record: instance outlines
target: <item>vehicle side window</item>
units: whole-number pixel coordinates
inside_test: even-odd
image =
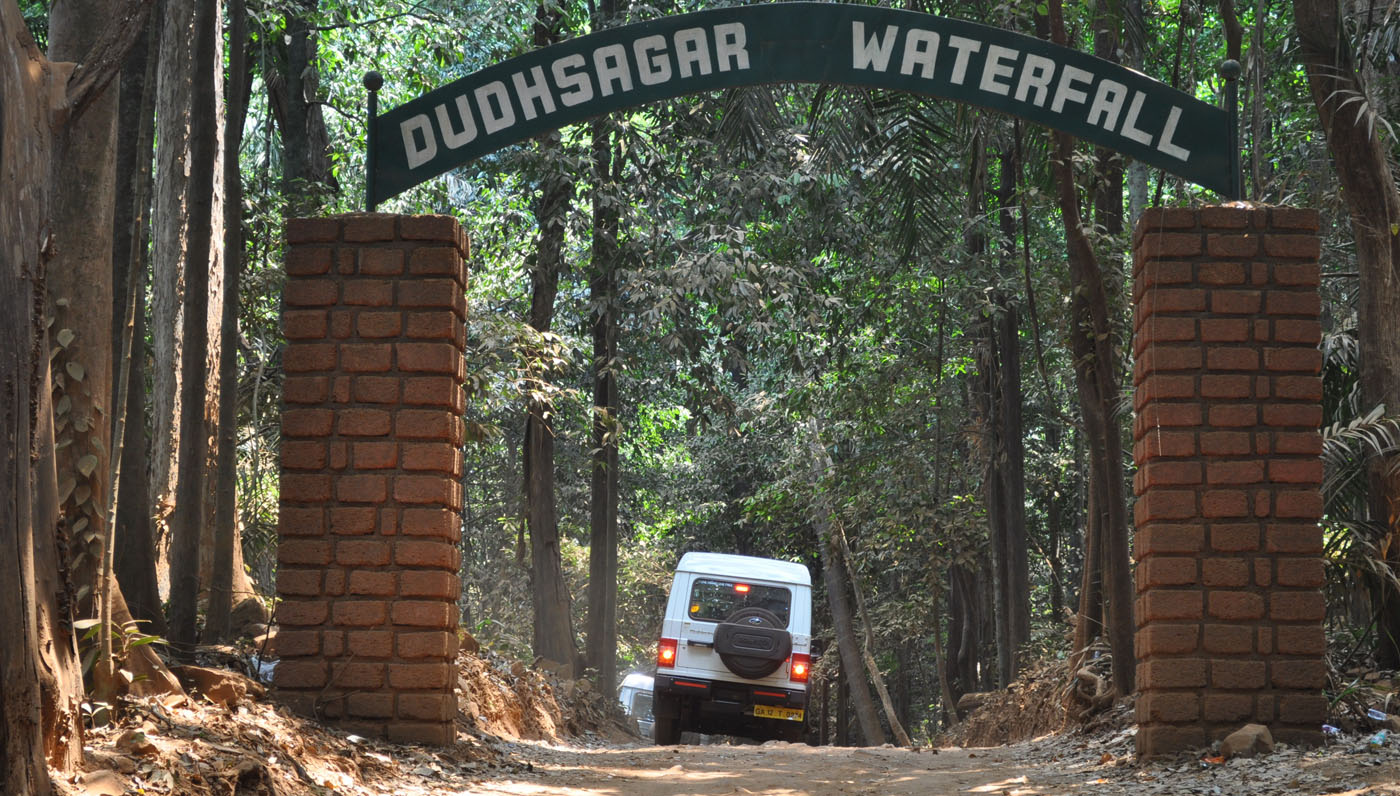
[[[763,608],[775,614],[785,628],[788,624],[791,604],[791,591],[785,588],[706,578],[699,578],[693,582],[688,608],[688,616],[694,620],[720,622],[741,608],[750,607]]]

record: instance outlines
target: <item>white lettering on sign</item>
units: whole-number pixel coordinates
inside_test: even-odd
[[[988,95],[986,105],[1004,108],[1009,100],[1071,118],[1078,116],[1083,122],[1183,162],[1188,160],[1190,151],[1174,142],[1184,112],[1182,106],[1170,106],[1159,134],[1143,118],[1149,95],[1110,78],[1041,55],[961,35],[940,36],[937,31],[886,24],[881,31],[868,31],[862,21],[852,21],[852,67],[856,70],[890,72],[895,64],[900,75],[930,82],[941,81]],[[936,72],[941,48],[952,51],[951,67],[944,57],[942,73]],[[980,63],[973,59],[981,53]]]
[[[751,68],[747,29],[743,23],[725,23],[678,30],[668,36],[652,34],[625,43],[603,45],[586,54],[572,53],[466,90],[433,107],[432,114],[420,113],[399,123],[407,167],[413,170],[437,158],[441,146],[453,151],[477,139],[480,133],[489,136],[503,133],[521,123],[556,114],[560,107],[573,108],[599,98],[631,93],[637,86],[660,86],[676,79],[703,78],[718,72],[744,71]]]

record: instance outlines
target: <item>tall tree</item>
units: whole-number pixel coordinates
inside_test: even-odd
[[[1400,315],[1394,309],[1400,306],[1400,195],[1391,158],[1373,114],[1378,112],[1375,102],[1364,99],[1374,96],[1379,77],[1374,66],[1357,55],[1340,5],[1322,0],[1293,0],[1295,20],[1309,84],[1350,216],[1360,280],[1357,327],[1361,359],[1360,376],[1362,400],[1366,408],[1384,404],[1391,417],[1400,412]],[[1387,462],[1376,461],[1371,470],[1371,516],[1383,529],[1377,547],[1386,550],[1390,567],[1400,573],[1400,471],[1386,470]],[[1382,667],[1400,668],[1400,593],[1383,581],[1377,586],[1381,624],[1378,654]]]

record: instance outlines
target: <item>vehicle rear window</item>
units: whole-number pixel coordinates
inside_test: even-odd
[[[691,619],[716,622],[722,621],[739,609],[747,607],[763,608],[775,614],[785,628],[788,624],[791,604],[791,592],[787,588],[746,583],[738,581],[701,578],[694,581],[689,601],[688,614]]]

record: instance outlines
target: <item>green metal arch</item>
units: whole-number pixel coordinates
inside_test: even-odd
[[[907,91],[1002,111],[1128,155],[1233,199],[1238,195],[1238,161],[1231,114],[1137,72],[1082,52],[993,27],[915,12],[844,4],[793,1],[702,11],[609,29],[528,53],[451,82],[370,120],[368,207],[479,157],[549,131],[610,112],[699,92],[770,83],[825,83]]]

